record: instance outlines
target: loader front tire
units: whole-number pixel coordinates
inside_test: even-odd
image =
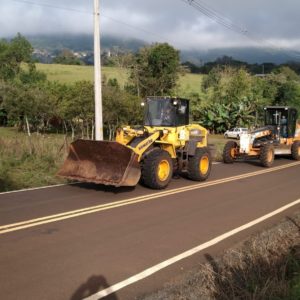
[[[207,179],[209,177],[211,169],[211,164],[212,164],[211,160],[211,156],[209,151],[207,147],[203,147],[205,148],[197,148],[195,154],[195,155],[190,157],[188,163],[188,176],[191,180],[198,181],[203,181]]]
[[[146,154],[142,162],[141,175],[141,183],[144,185],[153,189],[162,189],[166,188],[170,181],[172,177],[173,169],[173,165],[171,157],[168,152],[158,148],[153,150]]]
[[[223,152],[223,162],[229,164],[229,163],[233,163],[236,157],[237,149],[237,143],[233,141],[229,141],[225,144]]]
[[[262,146],[260,150],[260,161],[262,166],[265,167],[270,167],[273,165],[274,159],[274,146],[271,144],[266,144]]]
[[[292,145],[291,151],[292,155],[292,158],[295,160],[300,160],[300,141],[295,141]]]

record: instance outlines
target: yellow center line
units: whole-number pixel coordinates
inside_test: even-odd
[[[296,162],[285,165],[248,173],[243,174],[222,179],[215,180],[184,187],[169,190],[136,197],[123,200],[80,209],[57,214],[47,216],[30,220],[0,226],[0,234],[3,234],[28,228],[59,221],[77,217],[89,214],[116,208],[123,206],[130,205],[172,195],[193,190],[204,188],[216,185],[230,182],[242,179],[256,176],[281,170],[300,165],[300,162]]]

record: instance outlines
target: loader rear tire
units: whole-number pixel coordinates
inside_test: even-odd
[[[233,141],[229,141],[225,144],[223,152],[223,162],[229,164],[234,162],[237,150],[237,143]]]
[[[142,162],[141,175],[141,183],[144,185],[153,189],[162,189],[166,188],[170,181],[172,177],[173,169],[173,163],[169,153],[163,150],[158,148],[153,150],[146,154]]]
[[[209,177],[211,169],[211,157],[209,149],[206,147],[202,148],[197,148],[195,154],[195,155],[190,157],[188,163],[188,176],[191,180],[198,181],[203,181],[207,179]]]
[[[292,158],[295,160],[300,160],[300,141],[295,141],[292,145],[291,151],[292,155]]]
[[[262,146],[260,150],[260,161],[262,166],[265,167],[270,167],[273,165],[274,159],[274,146],[271,144],[266,144]]]

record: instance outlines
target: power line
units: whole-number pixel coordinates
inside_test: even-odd
[[[80,13],[88,14],[93,15],[93,12],[89,11],[85,11],[72,8],[68,7],[58,6],[52,4],[46,3],[39,3],[31,1],[23,0],[12,0],[10,1],[21,3],[28,4],[36,6],[46,7],[51,8],[62,10],[70,11]]]
[[[206,9],[208,9],[213,13],[217,15],[219,14],[218,11],[217,11],[213,8],[207,4],[200,0],[197,1],[203,4],[202,5],[206,7]],[[226,20],[232,24],[233,24],[233,22],[230,18],[230,17],[227,16],[223,13],[221,17],[225,20]],[[237,24],[237,27],[243,31],[244,33],[246,30],[244,25],[240,23],[241,24]]]
[[[228,29],[244,36],[258,44],[262,48],[266,50],[264,51],[270,52],[269,50],[273,50],[271,53],[273,54],[275,50],[283,52],[288,56],[294,59],[300,59],[300,54],[292,50],[285,49],[280,47],[278,47],[270,42],[258,37],[245,28],[244,26],[236,24],[232,20],[208,6],[207,4],[200,0],[180,0],[198,10],[201,13],[217,23]],[[266,49],[266,45],[269,48],[269,49]]]
[[[200,3],[199,2],[201,1],[189,0],[182,0],[182,1],[191,6],[215,22],[230,30],[234,32],[242,35],[250,39],[255,42],[261,47],[263,47],[261,41],[252,36],[250,36],[248,31],[244,26],[242,27],[241,25],[237,25],[231,20],[227,17],[222,17],[224,16],[213,9],[208,7],[204,2]]]
[[[122,25],[124,25],[128,27],[139,31],[142,32],[155,36],[163,40],[168,40],[167,38],[152,32],[146,29],[139,27],[134,26],[130,24],[126,23],[122,21],[117,20],[109,16],[103,15],[102,13],[102,16],[113,21]]]
[[[244,33],[246,30],[239,25],[237,25],[228,18],[221,15],[221,14],[210,8],[205,4],[200,2],[201,1],[187,0],[181,0],[184,2],[188,4],[203,14],[217,23],[227,28],[228,29],[238,33]]]

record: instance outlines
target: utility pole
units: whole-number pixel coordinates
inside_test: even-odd
[[[101,84],[102,86],[101,75],[101,62],[100,39],[100,4],[100,0],[94,0],[94,77],[95,99],[95,140],[99,141],[103,140],[103,128],[102,105],[102,91]]]

